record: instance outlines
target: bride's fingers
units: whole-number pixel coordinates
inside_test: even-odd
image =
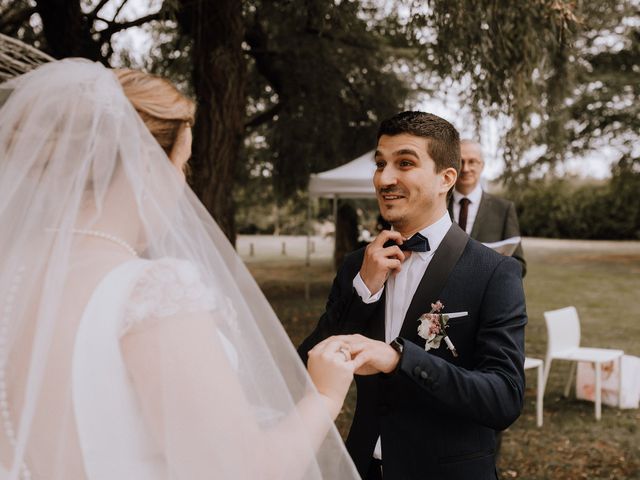
[[[349,344],[349,347],[352,355],[356,355],[365,350],[367,346],[367,342],[355,342]]]
[[[328,349],[336,349],[336,345],[338,344],[346,346],[346,343],[335,337],[330,337],[315,345],[311,350],[317,352],[324,351]]]
[[[337,351],[340,347],[349,348],[348,343],[344,340],[342,336],[333,336],[329,337],[315,345],[312,350],[316,350],[321,351],[330,350]]]
[[[338,339],[331,337],[316,345],[309,353],[318,355],[322,354],[326,354],[333,355],[338,354],[344,357],[345,361],[349,361],[351,358],[351,350],[348,344]]]
[[[357,371],[369,361],[369,356],[366,352],[357,355],[353,357],[351,363],[353,367],[354,372]]]
[[[350,351],[353,351],[355,346],[358,346],[358,348],[362,348],[361,345],[364,344],[367,338],[359,335],[341,335],[337,336],[332,336],[317,345],[321,345],[321,348],[331,348],[332,342],[340,342],[341,347],[343,347]]]

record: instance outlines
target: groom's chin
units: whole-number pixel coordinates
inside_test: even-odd
[[[392,226],[394,230],[398,230],[403,225],[404,221],[402,220],[405,218],[399,215],[386,215],[382,217]]]
[[[400,217],[399,213],[399,209],[395,206],[391,205],[379,204],[379,209],[383,219],[390,223],[394,223]]]

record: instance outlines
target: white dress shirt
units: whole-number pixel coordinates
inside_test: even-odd
[[[479,182],[478,184],[470,194],[466,196],[454,189],[453,194],[453,213],[454,219],[457,223],[459,219],[460,209],[461,209],[460,202],[461,198],[468,198],[470,201],[468,208],[467,222],[465,230],[467,234],[470,234],[473,228],[474,223],[477,216],[483,191]]]
[[[365,303],[373,303],[379,300],[385,287],[387,290],[385,312],[385,340],[388,344],[399,335],[408,308],[419,284],[433,256],[452,224],[449,214],[445,212],[443,216],[433,224],[421,230],[420,233],[428,239],[430,251],[426,252],[412,252],[402,265],[401,271],[396,275],[391,275],[387,280],[385,285],[376,294],[371,294],[358,272],[353,281],[353,285],[357,292]],[[381,459],[381,443],[379,437],[372,457]]]

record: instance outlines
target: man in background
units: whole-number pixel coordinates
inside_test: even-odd
[[[461,140],[460,144],[461,152],[461,170],[448,206],[452,219],[473,238],[484,243],[492,243],[521,235],[514,203],[484,192],[480,184],[481,175],[484,168],[484,162],[481,147],[478,143],[472,140]],[[523,278],[526,273],[526,265],[521,244],[519,244],[512,256],[521,264]]]

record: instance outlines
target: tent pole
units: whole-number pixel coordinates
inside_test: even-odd
[[[306,231],[307,231],[306,254],[306,260],[305,264],[308,268],[310,265],[310,254],[311,232],[312,227],[311,222],[311,216],[312,210],[311,199],[310,195],[308,199],[307,212],[307,226]]]
[[[338,199],[338,195],[334,193],[333,198],[333,210],[334,232],[334,240],[333,259],[335,259],[336,250],[337,246],[337,225]],[[334,265],[336,264],[333,261]],[[334,268],[336,268],[335,265]]]
[[[310,253],[311,231],[312,226],[311,223],[311,215],[312,211],[311,198],[310,192],[308,197],[307,216],[307,229],[306,227],[307,235],[306,247],[305,276],[305,299],[308,300],[310,299]]]

